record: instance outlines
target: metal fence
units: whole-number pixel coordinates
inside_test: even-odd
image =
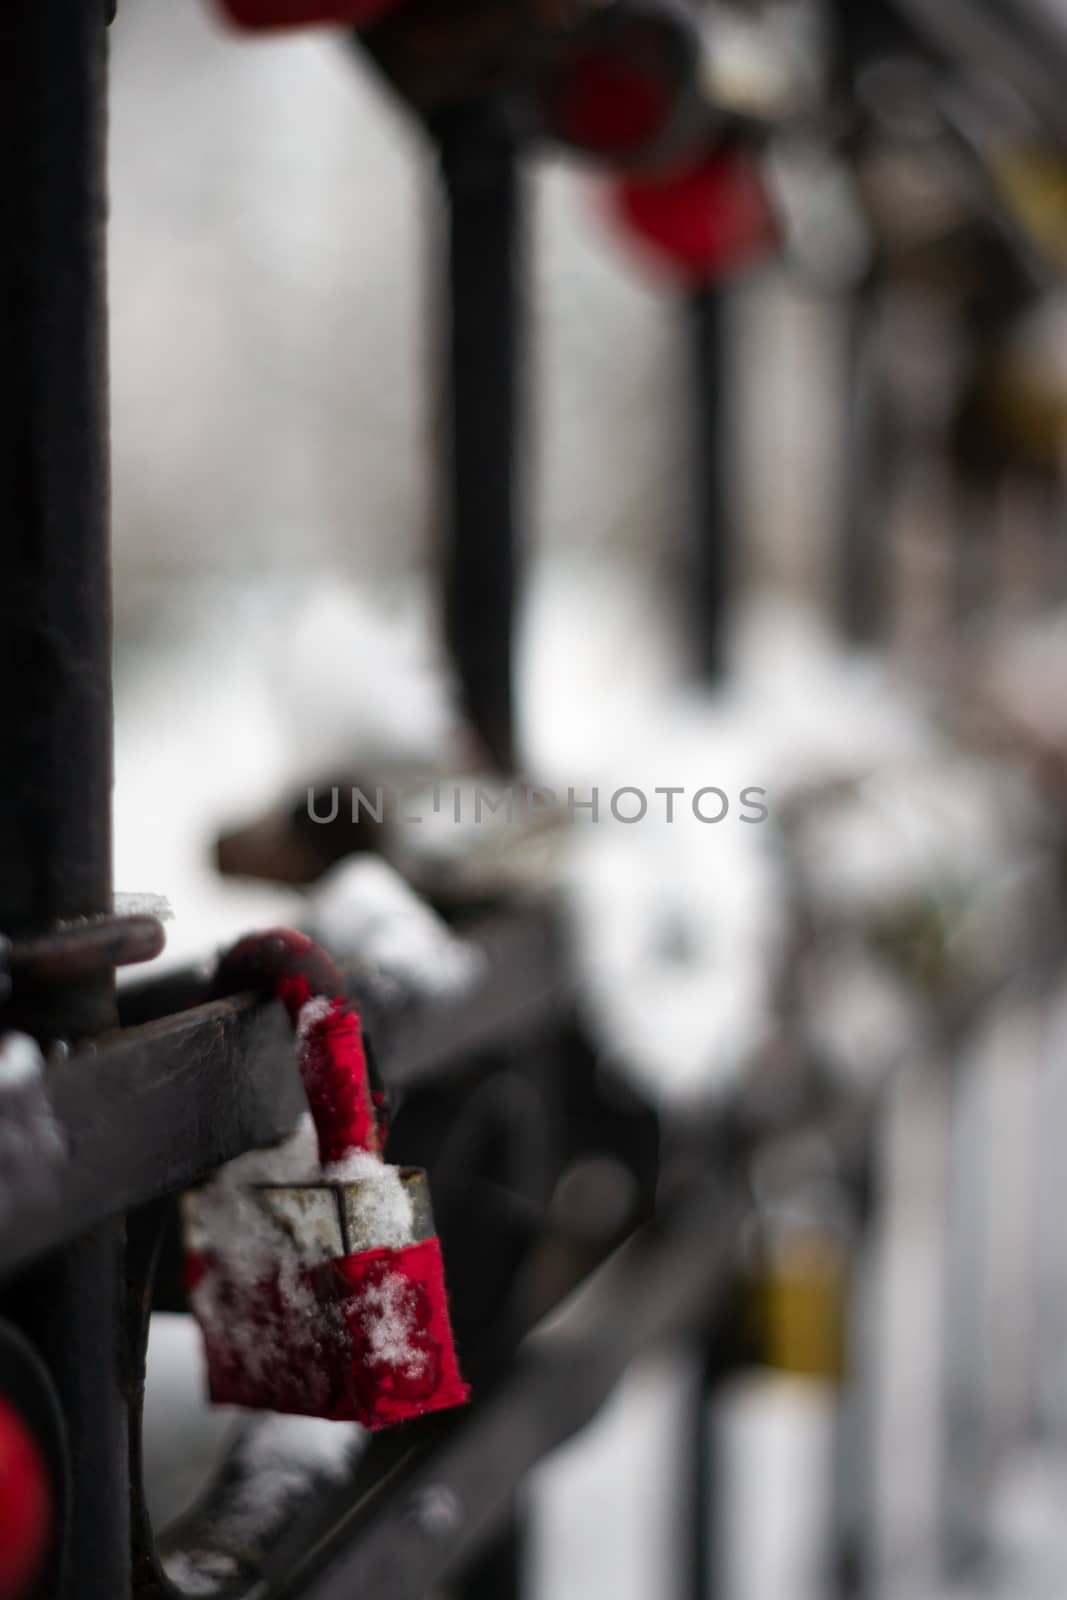
[[[36,1110],[0,1075],[0,1109],[22,1152],[0,1175],[0,1387],[31,1421],[62,1509],[40,1594],[107,1600],[172,1593],[145,1505],[140,1429],[150,1311],[184,1308],[174,1199],[229,1159],[287,1134],[303,1106],[282,1007],[250,996],[205,1002],[202,972],[177,973],[115,991],[115,968],[155,955],[162,933],[152,916],[115,913],[110,868],[111,709],[108,558],[104,150],[107,6],[97,0],[17,0],[0,19],[6,225],[0,236],[0,518],[4,531],[0,616],[4,669],[0,714],[0,1016],[43,1041],[50,1112],[63,1149],[37,1148]],[[752,1358],[760,1324],[747,1243],[766,1220],[753,1168],[816,1141],[847,1213],[850,1260],[859,1260],[880,1193],[875,1146],[885,1088],[845,1089],[792,1041],[757,1064],[727,1105],[666,1134],[653,1110],[605,1083],[578,1014],[567,931],[552,906],[498,907],[463,927],[487,958],[477,986],[452,1001],[385,1000],[356,967],[347,972],[395,1106],[392,1151],[431,1170],[459,1340],[476,1397],[469,1410],[373,1443],[342,1486],[314,1483],[272,1546],[247,1552],[234,1592],[259,1597],[518,1595],[522,1583],[523,1486],[532,1467],[594,1416],[628,1365],[657,1341],[685,1339],[699,1355],[702,1395],[685,1441],[690,1501],[680,1509],[693,1596],[712,1594],[716,1462],[704,1409],[725,1376]],[[514,763],[510,632],[521,547],[515,446],[522,412],[522,176],[518,150],[482,109],[435,127],[448,206],[446,459],[449,513],[445,602],[451,644],[475,726],[502,769]],[[729,562],[715,428],[720,402],[719,303],[710,291],[687,305],[694,413],[712,433],[695,499],[697,604],[707,672],[716,673]],[[580,1191],[569,1217],[551,1203],[561,1173],[605,1155],[632,1181],[627,1215],[598,1220],[595,1191]],[[877,604],[873,537],[853,524],[844,556],[850,632],[869,637]],[[836,1582],[842,1594],[870,1592],[863,1500],[852,1480],[838,1519]],[[950,1080],[964,1041],[1004,992],[999,988],[939,1017],[941,1064]],[[209,1546],[221,1484],[163,1538],[164,1554]],[[1044,985],[1059,944],[1044,922],[1024,964],[1028,983]]]

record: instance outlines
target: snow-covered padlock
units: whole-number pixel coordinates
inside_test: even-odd
[[[211,1397],[215,1402],[358,1422],[378,1430],[465,1402],[469,1392],[459,1373],[449,1316],[440,1245],[435,1234],[425,1173],[388,1165],[382,1158],[380,1117],[372,1094],[359,1015],[341,995],[341,979],[323,952],[302,934],[278,929],[236,945],[219,968],[218,991],[267,988],[285,1003],[295,1024],[298,1063],[312,1114],[285,1145],[239,1158],[183,1201],[189,1300],[203,1332]]]

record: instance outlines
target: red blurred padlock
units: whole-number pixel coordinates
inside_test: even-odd
[[[398,0],[216,0],[227,20],[242,28],[255,31],[317,26],[351,27],[362,28],[371,26],[396,7]]]
[[[714,117],[701,85],[701,47],[698,33],[682,12],[651,0],[621,0],[616,4],[590,8],[577,27],[560,36],[536,77],[536,95],[544,133],[551,139],[612,166],[627,169],[653,167],[675,158],[703,135]]]
[[[372,1431],[465,1402],[469,1392],[459,1373],[448,1311],[440,1244],[434,1232],[425,1173],[388,1166],[381,1158],[380,1117],[372,1096],[359,1017],[340,993],[340,980],[325,956],[305,936],[282,930],[238,945],[220,968],[225,991],[269,983],[296,1023],[298,1060],[314,1123],[318,1160],[291,1145],[276,1158],[245,1157],[183,1201],[189,1295],[204,1336],[211,1396],[215,1402],[358,1422]]]
[[[672,172],[620,180],[612,192],[612,211],[651,257],[690,284],[709,284],[726,280],[770,254],[779,244],[779,231],[757,161],[751,153],[739,146],[716,149]]]
[[[39,1579],[53,1524],[53,1508],[48,1469],[44,1457],[21,1413],[0,1395],[0,1600],[23,1600],[35,1587],[34,1580]]]

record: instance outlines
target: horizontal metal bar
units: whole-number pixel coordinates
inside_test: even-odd
[[[49,1190],[28,1196],[0,1194],[0,1275],[78,1236],[95,1223],[201,1180],[222,1163],[252,1148],[272,1143],[289,1132],[305,1104],[295,1065],[292,1029],[281,1006],[249,995],[202,1005],[112,1032],[50,1065],[47,1080],[52,1111],[68,1151]],[[512,1040],[536,1030],[562,1014],[570,991],[554,917],[525,912],[485,922],[477,940],[486,958],[477,983],[455,996],[398,1005],[357,973],[350,986],[365,1010],[384,1082],[401,1090],[426,1082]],[[164,978],[157,991],[171,1003],[204,991],[203,973]],[[151,1009],[151,987],[145,986],[126,1013],[144,1017]]]
[[[483,955],[481,970],[474,983],[452,995],[422,995],[383,984],[356,963],[339,960],[349,996],[358,1005],[374,1044],[376,1062],[388,1086],[403,1090],[428,1081],[484,1052],[518,1039],[559,1016],[570,1002],[574,980],[560,916],[551,906],[542,904],[484,916],[456,931]],[[201,967],[134,982],[120,992],[120,1015],[125,1023],[141,1023],[195,1003],[208,986]]]
[[[160,1195],[200,1181],[217,1166],[248,1149],[276,1141],[290,1131],[305,1102],[294,1064],[292,1031],[282,1005],[243,997],[205,1005],[156,1023],[114,1032],[50,1064],[47,1077],[52,1112],[68,1151],[47,1191],[29,1197],[0,1194],[3,1216],[0,1232],[0,1273],[5,1273],[79,1236],[99,1221],[126,1211]]]
[[[16,941],[10,948],[9,961],[12,981],[47,985],[103,976],[109,979],[115,967],[154,960],[165,946],[165,930],[157,917],[145,914],[125,915],[110,913],[55,926],[46,933]]]

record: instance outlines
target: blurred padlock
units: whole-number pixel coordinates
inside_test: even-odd
[[[1000,195],[1028,237],[1057,271],[1061,272],[1067,264],[1067,163],[1057,148],[1035,142],[1015,141],[993,150],[990,161],[990,173]]]
[[[691,144],[710,119],[709,103],[701,87],[701,49],[699,36],[688,14],[664,0],[617,0],[609,6],[582,0],[512,0],[490,7],[478,0],[409,0],[360,35],[359,40],[397,91],[421,115],[430,121],[451,107],[491,97],[518,134],[544,138],[609,164],[625,167],[662,160]]]
[[[359,1019],[345,999],[311,994],[307,971],[322,964],[322,954],[302,935],[281,931],[241,946],[223,963],[229,985],[262,969],[263,948],[275,955],[275,989],[296,1022],[298,1059],[314,1122],[317,1154],[299,1139],[276,1152],[243,1157],[183,1202],[189,1296],[203,1332],[211,1397],[217,1403],[356,1421],[372,1431],[465,1402],[468,1391],[459,1374],[448,1310],[440,1245],[434,1231],[425,1173],[391,1167],[381,1159],[379,1120],[373,1103]]]
[[[700,37],[691,20],[681,9],[647,0],[622,0],[616,4],[589,8],[577,26],[560,33],[535,74],[534,90],[541,130],[547,138],[594,159],[625,170],[654,168],[673,162],[705,140],[715,117],[702,85]]]
[[[32,1434],[20,1412],[0,1394],[0,1600],[24,1600],[34,1589],[34,1580],[40,1574],[52,1527],[53,1512],[46,1464]]]
[[[688,283],[703,285],[723,282],[762,261],[778,246],[779,232],[756,156],[742,146],[730,146],[705,152],[668,173],[626,177],[618,182],[613,197],[613,212],[648,256]]]
[[[0,1319],[0,1600],[34,1600],[56,1593],[62,1559],[62,1536],[67,1514],[68,1447],[64,1422],[52,1379],[36,1350],[19,1330]]]
[[[786,1373],[838,1382],[844,1377],[848,1283],[847,1253],[844,1241],[832,1230],[814,1223],[796,1227],[774,1228],[772,1234],[762,1240],[756,1260],[747,1270],[744,1289],[743,1350],[748,1360]]]
[[[227,20],[239,27],[253,31],[320,26],[368,28],[397,6],[398,0],[216,0]]]

